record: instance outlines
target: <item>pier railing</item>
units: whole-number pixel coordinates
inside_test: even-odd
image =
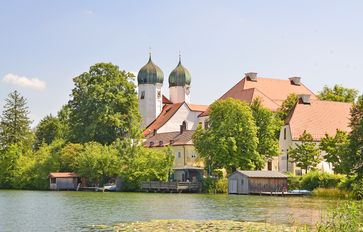
[[[172,182],[152,181],[146,181],[141,183],[141,190],[149,192],[149,191],[160,192],[200,192],[201,190],[201,183],[199,182]]]

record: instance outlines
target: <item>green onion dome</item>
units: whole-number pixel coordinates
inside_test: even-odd
[[[183,86],[190,85],[191,81],[191,76],[189,72],[181,63],[181,61],[179,57],[179,62],[177,66],[171,73],[169,76],[169,87],[176,86]]]
[[[162,71],[158,66],[153,63],[151,59],[151,55],[150,55],[148,63],[140,69],[137,76],[138,84],[154,84],[158,83],[162,84],[164,79],[164,76]]]

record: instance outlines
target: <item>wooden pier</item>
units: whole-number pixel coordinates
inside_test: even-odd
[[[186,192],[200,192],[201,190],[201,183],[199,182],[169,182],[153,181],[149,181],[147,182],[143,182],[141,183],[141,187],[142,191],[151,192],[179,192],[177,193]]]

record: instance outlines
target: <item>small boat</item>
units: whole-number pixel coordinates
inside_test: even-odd
[[[107,191],[112,192],[116,191],[116,185],[114,184],[107,184],[103,187],[104,191]]]

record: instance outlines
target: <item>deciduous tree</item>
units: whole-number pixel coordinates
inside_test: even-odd
[[[294,94],[290,94],[283,102],[280,108],[278,109],[277,114],[280,118],[281,120],[285,120],[286,119],[288,115],[291,111],[298,101],[298,97],[297,95],[293,93]]]
[[[333,88],[329,88],[328,86],[324,86],[323,90],[321,92],[320,91],[318,96],[320,100],[327,100],[341,102],[349,102],[353,103],[355,100],[358,94],[358,90],[349,88],[344,88],[343,86],[339,85],[334,85]]]
[[[229,98],[229,99],[217,101],[210,106],[209,125],[207,129],[198,128],[193,137],[193,141],[196,148],[201,157],[203,157],[207,165],[210,165],[213,169],[218,168],[225,168],[230,173],[237,168],[246,170],[259,169],[264,166],[265,161],[261,155],[257,152],[258,146],[257,130],[250,107],[245,103],[239,100]]]

